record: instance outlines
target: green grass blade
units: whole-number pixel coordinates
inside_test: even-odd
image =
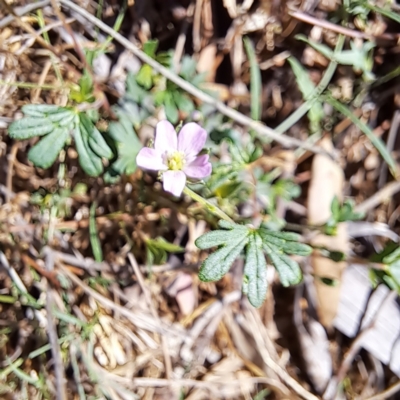
[[[257,61],[255,52],[254,47],[252,43],[249,38],[245,37],[243,39],[246,52],[249,60],[250,66],[251,82],[250,80],[251,102],[251,116],[253,120],[261,120],[261,115],[262,103],[261,98],[262,82],[260,69]]]
[[[384,143],[380,138],[376,137],[372,130],[357,117],[353,114],[349,108],[330,96],[324,99],[331,105],[339,112],[345,116],[365,134],[378,151],[382,157],[388,165],[390,170],[395,179],[398,175],[398,169],[396,163],[387,149]]]
[[[95,212],[97,204],[96,202],[93,202],[90,208],[90,215],[89,226],[90,240],[93,253],[96,262],[101,262],[103,261],[103,257],[100,240],[99,239],[96,225]]]

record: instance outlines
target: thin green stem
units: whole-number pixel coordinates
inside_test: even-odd
[[[2,80],[0,80],[0,85],[11,86],[27,89],[32,89],[53,90],[57,90],[62,89],[65,87],[58,85],[57,87],[56,85],[44,84],[40,85],[35,83],[25,82],[9,82]]]
[[[234,223],[234,221],[224,212],[218,207],[210,203],[210,202],[187,187],[185,187],[183,192],[190,197],[195,201],[202,205],[205,209],[219,218],[225,220],[229,222]]]
[[[365,134],[378,151],[384,160],[386,161],[393,176],[397,179],[399,172],[395,161],[386,147],[383,141],[378,137],[374,133],[370,128],[357,117],[354,114],[348,107],[337,100],[330,96],[326,96],[325,101],[346,117]]]

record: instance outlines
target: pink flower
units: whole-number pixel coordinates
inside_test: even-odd
[[[141,149],[137,156],[136,162],[140,168],[148,170],[159,171],[162,173],[163,185],[164,190],[171,193],[175,196],[180,196],[186,184],[186,177],[196,180],[200,180],[210,175],[212,169],[208,154],[198,155],[204,147],[207,137],[207,132],[197,124],[192,122],[183,126],[178,136],[172,124],[165,120],[157,123],[154,149],[146,147]]]

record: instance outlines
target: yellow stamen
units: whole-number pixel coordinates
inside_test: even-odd
[[[185,160],[184,153],[176,151],[175,152],[171,154],[168,158],[168,163],[167,163],[169,170],[182,170],[183,167],[185,163]]]

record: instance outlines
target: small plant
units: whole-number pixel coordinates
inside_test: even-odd
[[[331,204],[331,210],[332,214],[330,218],[327,222],[324,227],[324,232],[328,235],[336,235],[337,229],[337,225],[342,222],[359,220],[364,218],[364,213],[359,213],[354,211],[354,202],[350,199],[341,204],[336,196],[335,196]]]

